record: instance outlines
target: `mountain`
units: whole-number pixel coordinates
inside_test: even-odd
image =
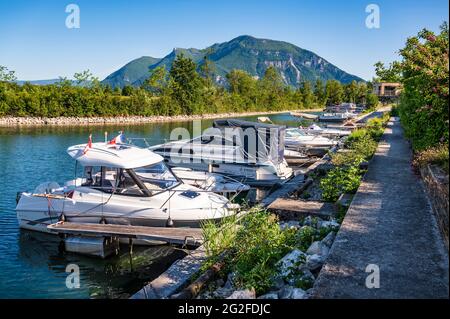
[[[26,83],[29,83],[33,85],[47,85],[54,84],[60,81],[60,79],[48,79],[46,80],[33,80],[29,81],[23,80],[17,80],[16,83],[20,85],[22,85]]]
[[[108,76],[101,82],[109,85],[112,87],[122,87],[126,85],[131,85],[138,79],[147,75],[148,77],[149,71],[154,64],[158,63],[161,59],[148,56],[144,56],[131,61],[121,68]]]
[[[146,57],[134,60],[106,78],[103,83],[122,87],[128,83],[138,87],[148,76],[150,70],[162,65],[169,69],[177,54],[181,53],[192,58],[197,64],[201,64],[203,57],[207,54],[216,67],[216,81],[221,84],[225,83],[225,75],[233,69],[241,69],[256,77],[261,78],[269,66],[275,66],[279,71],[285,83],[296,87],[303,81],[309,81],[313,82],[319,79],[325,81],[333,79],[346,83],[355,80],[359,82],[365,80],[346,72],[314,53],[286,42],[266,39],[260,39],[244,35],[223,43],[217,43],[205,49],[185,49],[177,48],[165,57],[161,59],[152,58],[144,63],[138,61]]]

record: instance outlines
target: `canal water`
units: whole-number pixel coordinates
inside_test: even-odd
[[[22,127],[0,128],[0,298],[126,298],[141,288],[143,284],[157,277],[172,263],[185,255],[184,251],[170,246],[136,247],[131,258],[126,249],[121,249],[121,255],[104,260],[64,252],[60,250],[58,237],[19,229],[15,213],[16,193],[20,191],[32,191],[39,183],[47,181],[55,181],[61,184],[74,177],[74,161],[67,155],[66,150],[68,146],[87,142],[88,134],[92,134],[94,142],[104,140],[104,132],[108,131],[111,137],[120,130],[124,130],[127,137],[146,138],[153,144],[161,143],[168,139],[172,130],[181,126],[192,132],[193,122],[172,122],[135,125],[111,126],[54,127]],[[67,272],[66,267],[71,264],[77,265],[80,270],[80,287],[69,289],[66,285]],[[287,114],[267,115],[275,124],[297,125],[300,121]],[[202,131],[210,126],[213,120],[206,120],[201,123]],[[257,116],[242,118],[255,121]]]

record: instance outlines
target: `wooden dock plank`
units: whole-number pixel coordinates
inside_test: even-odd
[[[95,236],[111,236],[149,240],[161,241],[176,244],[185,244],[187,239],[189,244],[196,245],[201,245],[203,238],[201,228],[183,228],[157,227],[137,226],[125,225],[103,224],[78,223],[64,222],[59,222],[46,227],[51,231],[64,234],[84,235]]]
[[[313,180],[309,179],[305,180],[304,175],[299,174],[283,184],[280,188],[276,190],[266,197],[261,201],[261,205],[264,207],[268,206],[279,197],[284,197],[296,191],[298,191],[308,186]]]
[[[282,198],[278,198],[268,206],[268,209],[273,211],[282,212],[293,213],[299,215],[309,215],[321,217],[332,217],[335,213],[335,208],[333,204],[324,202],[316,201],[308,201],[297,199]]]

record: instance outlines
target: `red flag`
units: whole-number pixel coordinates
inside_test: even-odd
[[[87,153],[89,149],[93,148],[92,147],[92,134],[90,134],[88,140],[88,142],[85,147],[83,153],[83,155]]]

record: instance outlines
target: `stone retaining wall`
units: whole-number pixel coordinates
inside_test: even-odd
[[[439,228],[443,236],[446,247],[449,248],[449,177],[438,166],[432,165],[428,165],[420,170],[428,194],[438,223]]]
[[[104,117],[57,117],[53,118],[45,117],[14,117],[12,116],[0,117],[0,126],[14,126],[18,125],[25,126],[52,125],[61,126],[68,125],[103,125],[126,124],[139,124],[150,123],[186,121],[208,119],[236,117],[283,113],[288,111],[281,112],[279,111],[273,112],[257,112],[235,113],[211,114],[189,115],[165,116],[126,116]]]

